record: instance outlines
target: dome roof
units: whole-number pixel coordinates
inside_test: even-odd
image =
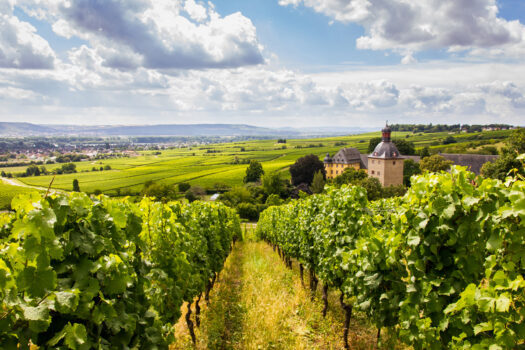
[[[369,157],[376,158],[401,158],[401,156],[397,148],[393,142],[389,141],[383,141],[377,145],[373,152],[369,156]]]
[[[325,159],[324,157],[324,162],[326,163],[330,163],[332,162],[332,158],[331,158],[329,153],[327,153]]]

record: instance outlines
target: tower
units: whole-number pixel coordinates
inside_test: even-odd
[[[379,179],[380,183],[384,186],[399,185],[403,184],[403,175],[404,159],[400,154],[396,146],[391,140],[391,128],[386,124],[385,128],[382,129],[382,140],[368,157],[368,175]]]

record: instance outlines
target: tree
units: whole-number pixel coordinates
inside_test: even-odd
[[[393,139],[392,141],[396,146],[401,155],[414,155],[415,153],[415,146],[413,142],[402,139]]]
[[[410,178],[414,175],[421,174],[421,170],[420,165],[413,160],[411,159],[406,159],[404,162],[403,178],[403,182],[406,187],[410,186]]]
[[[422,159],[430,156],[431,155],[429,149],[428,145],[427,147],[426,145],[424,148],[419,151],[420,158]]]
[[[354,183],[360,180],[366,179],[368,175],[365,171],[361,169],[357,170],[353,168],[346,168],[342,174],[338,176],[334,179],[334,183],[338,186],[340,186],[344,184],[349,184]]]
[[[367,196],[369,201],[376,200],[382,198],[382,192],[383,188],[378,178],[372,177],[367,177],[367,178],[360,180],[355,183],[355,185],[363,187],[367,190]]]
[[[30,165],[26,170],[25,175],[28,176],[39,176],[40,174],[40,170],[38,166],[36,165]]]
[[[325,180],[321,171],[317,171],[319,172],[316,172],[313,179],[311,188],[313,193],[321,193],[324,191],[325,181]]]
[[[523,166],[520,161],[515,158],[518,157],[509,150],[506,150],[499,158],[492,162],[488,162],[483,165],[481,169],[481,176],[488,177],[501,180],[505,180],[511,170],[516,169],[519,174],[525,175],[525,172]]]
[[[367,153],[372,153],[376,147],[382,140],[382,138],[380,137],[374,137],[369,140],[369,143]]]
[[[272,195],[269,195],[265,203],[268,206],[277,206],[282,204],[283,202],[283,201],[279,196],[275,194],[270,194]]]
[[[265,194],[269,196],[270,195],[274,194],[280,196],[282,195],[285,189],[285,184],[279,173],[272,173],[267,175],[263,176],[262,182],[262,186]]]
[[[292,165],[291,165],[289,170],[291,175],[293,185],[296,186],[302,183],[306,183],[308,186],[312,183],[315,172],[321,171],[323,175],[323,178],[326,178],[326,172],[324,168],[324,164],[315,154],[311,154],[300,158]]]
[[[456,139],[452,136],[451,135],[447,136],[443,141],[442,144],[445,145],[451,144],[453,143],[457,143]]]
[[[178,190],[181,192],[185,192],[189,190],[191,186],[189,183],[183,182],[178,184]]]
[[[77,179],[74,179],[73,182],[73,191],[76,192],[80,192],[79,183]]]
[[[395,138],[397,139],[392,139],[392,141],[395,145],[399,152],[403,155],[414,155],[415,153],[415,146],[413,142],[403,139]],[[368,151],[368,153],[372,153],[378,144],[382,141],[382,137],[376,137],[369,140]]]
[[[253,203],[254,200],[250,191],[244,187],[238,186],[223,194],[219,198],[220,201],[231,207],[236,207],[240,203],[246,202],[247,203]]]
[[[251,160],[249,165],[246,170],[246,175],[244,178],[244,183],[253,182],[259,181],[264,172],[262,165],[257,161],[255,160]]]
[[[525,153],[525,128],[518,128],[520,129],[513,130],[507,141],[509,148],[519,154],[521,154]]]
[[[445,171],[449,170],[453,162],[444,158],[443,156],[436,154],[425,158],[420,160],[420,167],[422,171],[436,172]]]

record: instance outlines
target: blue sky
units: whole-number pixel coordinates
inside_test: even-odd
[[[524,125],[525,94],[525,2],[521,0],[454,0],[406,2],[401,0],[214,0],[207,2],[196,0],[4,0],[0,4],[0,121],[24,121],[49,124],[62,123],[85,124],[220,123],[242,123],[265,126],[380,126],[386,119],[400,123],[481,123],[502,122]]]

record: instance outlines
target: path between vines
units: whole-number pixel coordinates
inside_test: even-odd
[[[297,263],[293,264],[293,270],[288,269],[271,247],[264,243],[250,240],[236,244],[210,296],[210,303],[207,307],[205,302],[201,301],[201,326],[196,329],[197,345],[193,346],[183,316],[175,326],[176,340],[171,349],[343,349],[343,323],[344,317],[339,304],[339,292],[331,292],[329,296],[329,308],[325,319],[322,315],[321,286],[312,302],[310,295],[310,291],[302,287]],[[352,349],[373,349],[376,344],[375,339],[376,329],[368,324],[360,315],[355,315],[351,323],[349,340]],[[306,273],[304,284],[308,284]],[[186,311],[186,305],[181,309]]]

